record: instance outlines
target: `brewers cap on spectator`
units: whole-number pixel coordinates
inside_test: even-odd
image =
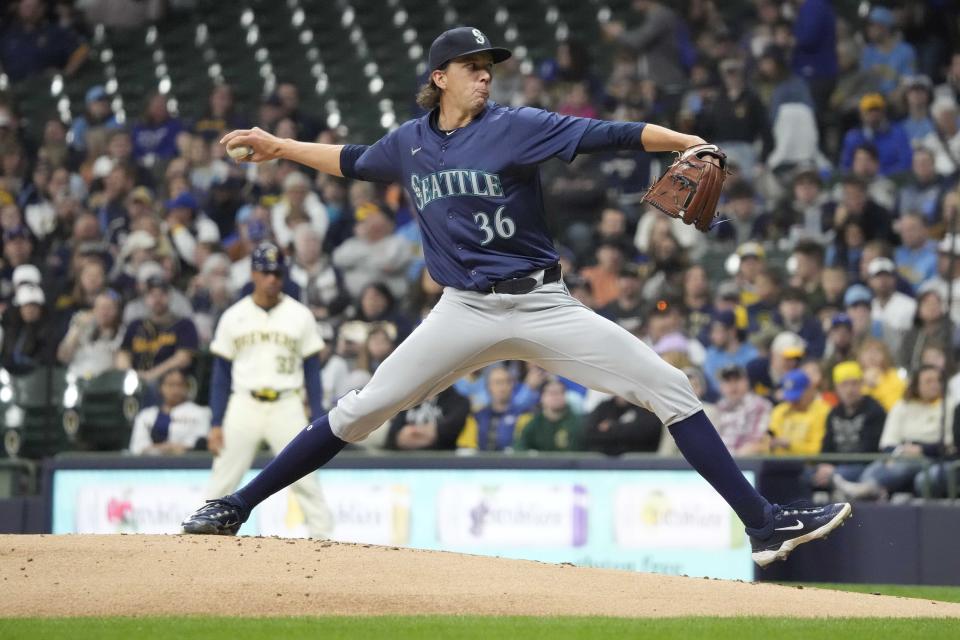
[[[728,57],[720,61],[718,68],[722,74],[733,71],[741,71],[744,67],[744,63],[740,58]]]
[[[728,380],[746,377],[746,369],[741,365],[735,364],[731,364],[723,367],[719,370],[718,375],[721,380]]]
[[[868,93],[861,98],[859,104],[860,111],[868,111],[876,109],[881,110],[885,109],[886,103],[882,95],[878,93]]]
[[[741,259],[749,257],[753,257],[761,259],[765,259],[765,251],[763,247],[760,243],[753,241],[747,241],[738,246],[736,253]]]
[[[14,302],[15,306],[24,306],[28,304],[32,304],[43,305],[45,301],[45,296],[41,287],[33,284],[25,284],[17,288],[14,298]]]
[[[863,380],[863,372],[861,367],[857,361],[845,361],[837,364],[833,370],[833,378],[834,384],[838,384],[852,380]]]
[[[89,105],[90,104],[102,100],[108,100],[108,95],[105,89],[102,85],[95,85],[87,90],[85,97],[85,104]]]
[[[15,290],[21,286],[19,285],[30,284],[40,286],[42,278],[40,271],[35,265],[29,264],[24,264],[14,268],[12,276],[12,282]]]
[[[948,113],[955,112],[959,109],[956,101],[952,96],[946,95],[941,95],[936,98],[931,105],[930,108],[931,113],[934,118],[939,118]]]
[[[781,382],[782,398],[788,402],[795,402],[801,399],[804,394],[810,386],[810,379],[802,369],[794,369],[785,374]]]
[[[283,185],[283,190],[285,191],[297,189],[309,190],[310,186],[310,183],[307,177],[302,173],[298,171],[293,171],[284,178]]]
[[[893,12],[888,8],[879,6],[873,7],[868,15],[867,21],[873,23],[888,27],[888,28],[894,26],[895,21]]]
[[[165,277],[166,274],[164,268],[158,263],[152,260],[141,263],[138,267],[136,277],[138,284],[143,285],[152,277],[155,276]]]
[[[164,275],[151,275],[146,281],[146,291],[150,291],[154,289],[161,289],[165,291],[169,290],[170,286],[170,283]]]
[[[622,266],[619,272],[619,277],[626,278],[641,278],[641,267],[635,263],[629,262]]]
[[[873,295],[869,288],[861,284],[854,284],[847,289],[844,295],[844,307],[850,307],[859,304],[871,305]]]
[[[19,239],[33,240],[26,226],[19,224],[5,230],[3,235],[4,241],[9,241]]]
[[[739,287],[734,281],[725,281],[720,284],[717,289],[717,297],[721,299],[739,302],[740,298],[740,292]]]
[[[452,60],[459,57],[480,52],[491,52],[494,63],[500,63],[510,58],[512,54],[510,50],[493,46],[485,34],[475,27],[458,27],[444,32],[437,37],[431,45],[429,53],[429,70],[435,70],[439,69]]]
[[[357,222],[361,222],[370,216],[378,213],[384,215],[389,221],[395,221],[395,217],[393,211],[386,207],[382,207],[372,202],[367,202],[357,207],[354,213],[354,218]]]
[[[338,331],[338,337],[345,341],[361,344],[365,342],[369,332],[369,328],[367,323],[360,321],[349,321],[342,324]]]
[[[283,254],[275,244],[268,242],[261,242],[254,250],[251,256],[251,270],[264,273],[283,273],[285,270],[285,258]]]
[[[845,313],[837,313],[832,317],[831,322],[831,329],[839,327],[843,327],[852,328],[852,321],[849,315]]]
[[[800,336],[793,332],[785,331],[778,334],[774,339],[771,345],[771,353],[781,355],[785,358],[801,358],[805,355],[806,343]]]
[[[896,274],[896,267],[893,261],[886,257],[880,256],[871,260],[868,266],[868,275],[871,277],[886,273],[892,275]]]
[[[719,323],[729,328],[733,328],[736,327],[736,313],[732,310],[715,311],[710,321],[714,323]]]
[[[943,282],[932,280],[926,280],[917,290],[916,296],[918,300],[928,293],[932,293],[938,296],[942,302],[945,302],[947,297],[947,285]]]
[[[146,186],[137,186],[130,192],[129,199],[132,202],[140,202],[149,206],[154,204],[154,200],[151,192]]]
[[[141,229],[130,233],[124,241],[122,246],[121,253],[125,256],[129,256],[134,252],[140,250],[147,250],[155,248],[157,243],[153,235],[146,231]]]
[[[165,208],[169,210],[172,209],[183,208],[195,211],[200,207],[195,197],[189,192],[183,192],[175,198],[166,201]]]
[[[919,88],[925,89],[929,92],[932,88],[932,84],[931,80],[927,75],[921,74],[905,76],[902,82],[903,86],[908,89]]]

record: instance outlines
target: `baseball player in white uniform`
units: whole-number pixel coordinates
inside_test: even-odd
[[[210,349],[216,358],[211,389],[212,426],[207,444],[215,456],[207,495],[217,497],[233,491],[249,469],[264,440],[275,454],[293,439],[307,420],[301,392],[305,384],[312,411],[318,416],[322,413],[319,353],[324,346],[312,314],[307,307],[281,292],[285,269],[283,255],[275,245],[263,242],[252,254],[252,277],[254,290],[227,309],[219,321]],[[292,485],[312,537],[328,537],[332,529],[332,519],[321,489],[314,474],[309,474]]]
[[[538,165],[553,157],[569,162],[578,154],[617,149],[679,151],[704,142],[701,138],[646,123],[604,121],[556,114],[535,108],[507,108],[488,100],[494,65],[510,57],[509,50],[493,46],[479,29],[461,26],[441,34],[429,49],[430,83],[422,88],[417,102],[429,112],[400,126],[372,145],[332,145],[283,140],[259,129],[231,131],[222,141],[235,154],[249,147],[245,160],[259,162],[282,157],[340,177],[403,184],[417,211],[427,269],[445,292],[423,323],[379,366],[363,389],[346,393],[328,413],[307,426],[259,476],[237,492],[209,502],[183,523],[185,533],[235,534],[254,506],[276,491],[328,462],[349,442],[359,441],[400,411],[419,404],[469,372],[501,359],[522,359],[589,387],[620,396],[655,413],[669,430],[683,456],[723,496],[744,523],[752,543],[754,560],[762,565],[785,558],[797,545],[825,536],[851,514],[849,504],[781,507],[767,502],[745,478],[726,449],[683,372],[667,364],[654,351],[620,326],[598,315],[570,296],[562,281],[558,255],[547,228]]]

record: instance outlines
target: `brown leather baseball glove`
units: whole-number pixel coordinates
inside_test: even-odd
[[[668,167],[666,171],[648,190],[642,199],[669,216],[682,219],[684,223],[694,225],[698,230],[706,232],[711,228],[716,214],[716,209],[726,175],[726,154],[715,145],[709,144],[701,144],[690,147],[679,154],[675,162]]]

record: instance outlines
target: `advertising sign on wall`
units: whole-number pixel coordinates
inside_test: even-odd
[[[752,579],[748,542],[736,517],[708,484],[691,471],[372,469],[336,469],[318,473],[334,522],[334,540],[455,551],[515,558],[642,571],[737,579]],[[53,475],[53,533],[178,533],[180,522],[202,502],[209,471],[191,469],[56,470]],[[240,531],[241,535],[307,536],[304,517],[293,493],[283,490],[260,505]]]

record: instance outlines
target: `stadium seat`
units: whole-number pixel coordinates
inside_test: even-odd
[[[77,407],[67,412],[64,417],[64,427],[76,427],[76,439],[86,449],[106,451],[116,451],[126,448],[129,443],[133,420],[141,407],[141,396],[139,386],[134,387],[131,383],[131,372],[122,370],[110,370],[80,385],[80,393]]]
[[[4,454],[8,457],[36,459],[54,455],[68,448],[68,440],[61,426],[62,402],[65,386],[65,369],[58,367],[40,367],[27,374],[17,375],[3,375],[3,390],[0,394],[0,428],[2,432]]]

